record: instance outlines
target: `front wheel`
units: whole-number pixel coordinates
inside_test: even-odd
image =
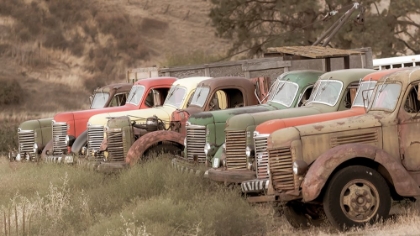
[[[349,166],[339,171],[333,176],[328,185],[323,200],[323,205],[326,216],[332,225],[342,230],[356,226],[362,226],[368,223],[372,224],[379,220],[382,220],[388,217],[391,206],[391,200],[390,191],[388,185],[382,176],[374,169],[364,166]]]

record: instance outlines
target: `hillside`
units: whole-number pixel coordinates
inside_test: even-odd
[[[88,95],[98,86],[116,81],[124,81],[125,69],[133,67],[164,66],[173,62],[180,58],[197,53],[201,55],[223,55],[230,43],[216,37],[208,15],[211,3],[201,0],[174,0],[170,1],[158,0],[129,0],[125,1],[113,0],[91,0],[83,1],[61,0],[17,0],[15,1],[1,1],[0,6],[0,61],[3,65],[0,69],[0,80],[9,79],[18,80],[23,90],[20,105],[7,106],[2,108],[13,113],[32,113],[53,112],[86,107]]]

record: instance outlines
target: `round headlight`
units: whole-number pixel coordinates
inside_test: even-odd
[[[187,145],[187,138],[184,138],[184,147],[188,146]]]
[[[212,167],[215,168],[219,168],[220,166],[220,159],[218,158],[214,158],[213,160]]]
[[[204,154],[205,152],[206,156],[211,148],[210,144],[208,143],[206,143],[204,147]]]
[[[81,152],[81,153],[83,156],[86,155],[87,148],[86,147],[82,147]]]
[[[66,134],[65,139],[66,146],[69,146],[69,143],[70,139],[68,135],[67,136]]]
[[[305,161],[301,160],[297,160],[293,162],[292,169],[294,174],[297,175],[304,175],[307,171],[309,167],[307,163]]]

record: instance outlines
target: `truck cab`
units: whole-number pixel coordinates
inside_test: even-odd
[[[420,161],[418,157],[420,138],[418,134],[420,105],[419,97],[420,67],[400,69],[383,77],[378,82],[370,98],[366,98],[369,104],[366,114],[353,117],[286,128],[273,132],[267,139],[269,174],[270,182],[267,193],[275,196],[275,200],[283,203],[286,217],[292,226],[299,227],[300,225],[313,224],[324,214],[333,226],[343,230],[351,227],[369,224],[388,218],[392,201],[411,200],[420,196]]]
[[[41,119],[29,120],[21,123],[18,128],[18,149],[17,153],[9,152],[9,160],[36,160],[37,156],[52,138],[52,130],[51,123],[54,118],[43,118]],[[111,84],[94,90],[94,94],[90,96],[91,103],[90,108],[92,109],[122,106],[125,104],[126,98],[133,84],[125,83],[117,83],[115,84]],[[35,146],[37,150],[33,150]]]
[[[130,92],[125,100],[125,106],[100,108],[85,110],[59,113],[55,115],[52,121],[52,138],[42,152],[42,159],[48,161],[59,161],[72,162],[72,155],[68,154],[76,138],[85,133],[88,119],[94,115],[98,114],[121,111],[125,111],[143,109],[162,105],[162,102],[165,98],[173,82],[178,79],[171,77],[158,77],[156,78],[150,78],[139,80],[132,85]],[[95,94],[93,101],[98,100],[104,95]],[[122,98],[115,97],[115,98],[111,100],[120,101]],[[80,146],[80,143],[76,143],[76,146]],[[109,104],[112,105],[113,101]],[[100,91],[102,94],[103,90]]]

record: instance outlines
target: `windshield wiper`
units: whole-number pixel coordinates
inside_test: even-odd
[[[179,85],[180,84],[176,85],[169,95],[167,96],[166,100],[169,100],[171,96],[172,96],[175,91],[179,89],[179,87],[178,89]]]
[[[138,90],[136,89],[133,93],[131,97],[128,102],[131,102],[136,94]]]

